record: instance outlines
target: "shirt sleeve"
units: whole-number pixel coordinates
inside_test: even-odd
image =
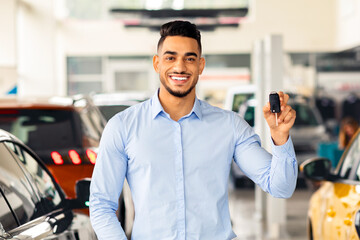
[[[115,213],[118,207],[118,200],[122,190],[127,169],[127,157],[125,153],[125,138],[122,129],[123,125],[120,116],[116,114],[108,123],[105,128],[100,142],[99,151],[92,177],[90,189],[90,218],[92,225],[99,240],[104,239],[109,240],[113,239],[120,240],[128,240]]]
[[[235,140],[234,161],[245,174],[257,184],[266,192],[270,193],[272,196],[280,198],[287,198],[291,197],[295,189],[297,180],[298,170],[297,162],[291,136],[286,143],[280,146],[276,146],[272,141],[272,155],[262,148],[260,138],[248,124],[240,117],[236,116],[235,119],[235,134],[234,132]]]

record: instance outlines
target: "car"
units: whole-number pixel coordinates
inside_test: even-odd
[[[89,217],[84,214],[74,212],[73,209],[87,208],[89,199],[89,193],[90,179],[85,179],[80,180],[72,187],[76,188],[77,197],[71,199],[66,196],[52,174],[46,167],[42,160],[27,146],[12,134],[0,129],[0,238],[1,239],[73,239],[86,240],[97,239],[94,231],[91,226]]]
[[[352,139],[350,144],[346,149],[341,158],[337,166],[332,166],[329,159],[321,157],[312,158],[307,160],[300,165],[300,170],[306,178],[314,182],[319,188],[312,194],[309,203],[308,214],[308,239],[315,240],[323,239],[332,240],[359,239],[360,235],[360,128]]]
[[[321,116],[315,105],[302,98],[289,98],[288,103],[297,113],[295,122],[293,126],[290,131],[290,133],[294,146],[296,153],[311,152],[315,153],[319,143],[327,141],[331,138],[327,132]],[[245,119],[249,124],[250,126],[254,127],[255,117],[255,108],[257,104],[256,99],[250,98],[242,104],[239,108],[239,115]]]
[[[77,180],[84,178],[91,178],[98,151],[101,135],[107,121],[93,102],[91,97],[83,95],[74,95],[76,96],[60,97],[58,96],[42,98],[36,98],[28,97],[24,98],[8,97],[0,99],[0,127],[16,136],[36,152],[52,173],[68,197],[75,198],[75,191],[74,186]],[[119,199],[119,208],[117,212],[118,218],[126,232],[130,236],[134,210],[130,200],[132,196],[126,181],[124,184],[124,190]],[[89,210],[84,208],[83,213],[89,214]]]
[[[0,128],[9,132],[16,136],[38,154],[57,180],[68,197],[75,198],[75,191],[74,186],[76,181],[83,178],[90,178],[96,161],[97,151],[99,145],[101,134],[104,128],[106,121],[96,106],[92,103],[91,99],[81,95],[70,97],[30,98],[21,98],[13,97],[0,100]]]
[[[316,156],[316,151],[319,143],[328,141],[330,137],[323,122],[320,114],[314,104],[312,104],[310,99],[297,95],[291,94],[288,104],[297,112],[297,116],[294,125],[290,131],[290,132],[299,165],[301,163],[310,157]],[[250,126],[254,127],[255,119],[255,108],[257,105],[257,101],[254,97],[255,87],[253,85],[246,86],[232,89],[227,96],[226,107],[236,112],[247,121]],[[233,161],[231,171],[232,179],[236,187],[247,186],[251,187],[254,185],[251,180],[249,180],[237,165]],[[299,184],[306,186],[302,174],[299,174]]]
[[[117,113],[122,111],[129,107],[144,101],[150,97],[149,93],[145,92],[117,92],[113,93],[103,93],[93,94],[92,97],[94,103],[100,110],[107,121]]]

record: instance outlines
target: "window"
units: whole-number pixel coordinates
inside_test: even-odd
[[[292,107],[296,112],[296,119],[294,124],[297,126],[318,126],[319,124],[319,123],[314,113],[311,108],[308,105],[295,103],[293,104],[289,104],[293,106]]]
[[[25,223],[31,219],[37,211],[36,203],[39,202],[39,198],[35,195],[33,189],[24,173],[16,161],[11,153],[9,148],[6,147],[4,143],[0,143],[0,182],[5,196],[9,202],[18,219],[21,224]],[[3,208],[0,208],[1,212]]]
[[[10,113],[0,115],[0,128],[10,132],[16,136],[31,148],[36,151],[41,150],[50,150],[62,148],[67,148],[75,146],[80,146],[80,139],[76,139],[73,115],[73,111],[61,110],[28,109],[24,110],[14,110]],[[46,142],[42,140],[46,138]]]
[[[87,110],[83,110],[80,112],[80,116],[82,121],[82,128],[85,135],[90,138],[97,140],[99,140],[101,136],[101,134],[98,129],[95,128],[91,119],[91,116],[89,115]]]
[[[11,211],[6,201],[5,200],[5,195],[8,191],[4,185],[0,182],[0,237],[1,239],[1,235],[2,229],[6,231],[8,231],[18,226],[17,221]]]
[[[6,145],[11,147],[10,148],[18,158],[23,164],[27,171],[28,177],[31,181],[40,200],[42,205],[42,209],[43,213],[51,212],[56,206],[60,204],[61,200],[60,194],[58,192],[51,178],[47,172],[38,163],[30,154],[27,150],[20,146],[11,142],[6,142]]]
[[[348,178],[350,174],[352,168],[356,166],[354,166],[355,163],[356,165],[360,158],[360,135],[357,135],[356,139],[353,142],[349,150],[346,154],[345,158],[341,166],[339,174],[341,178]],[[359,180],[360,178],[360,168],[358,167],[357,166],[356,176],[356,180]]]
[[[83,94],[87,94],[94,91],[99,92],[103,92],[103,81],[102,83],[104,77],[102,67],[103,69],[103,61],[102,57],[93,56],[95,57],[67,57],[67,66],[68,72],[67,70],[68,86],[68,95],[72,95],[81,93]],[[85,12],[88,12],[89,3],[86,3],[87,7]]]

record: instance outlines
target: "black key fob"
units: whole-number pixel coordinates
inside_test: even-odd
[[[271,111],[273,113],[279,113],[280,111],[280,99],[278,93],[274,92],[271,92],[269,96],[269,99]]]

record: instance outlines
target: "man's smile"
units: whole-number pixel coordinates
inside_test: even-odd
[[[183,83],[185,83],[190,77],[190,75],[169,75],[170,79],[176,82]]]

